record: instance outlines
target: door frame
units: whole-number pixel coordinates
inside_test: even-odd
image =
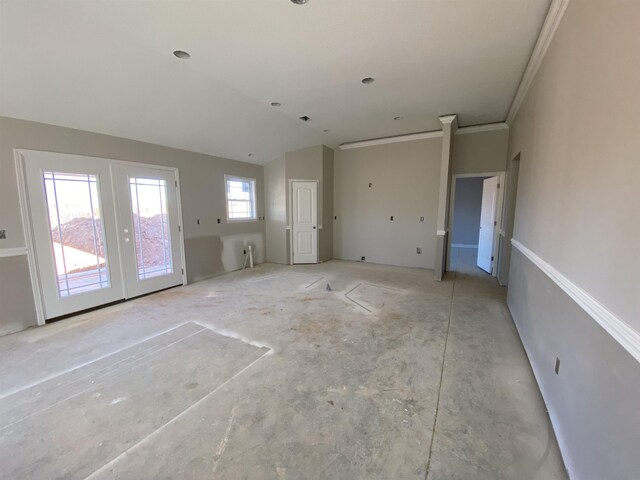
[[[319,238],[319,231],[321,227],[318,222],[320,215],[320,206],[319,202],[320,198],[319,181],[318,179],[288,179],[287,223],[286,228],[289,232],[289,264],[294,266],[293,239],[293,182],[316,182],[316,224],[317,226],[315,235],[317,240],[317,257],[316,264],[321,262],[319,253],[320,249]]]
[[[497,225],[494,234],[493,249],[492,276],[497,277],[497,266],[499,263],[499,244],[500,238],[504,235],[503,226],[504,195],[506,179],[505,171],[496,171],[492,172],[453,174],[451,179],[450,198],[450,206],[448,218],[448,223],[450,227],[450,234],[448,237],[447,247],[446,270],[450,272],[451,250],[452,246],[454,209],[455,209],[455,191],[458,178],[499,177],[499,182],[496,218]]]
[[[187,285],[187,272],[184,242],[184,224],[182,214],[181,191],[181,185],[178,168],[139,162],[133,162],[89,155],[54,152],[43,150],[13,148],[21,217],[30,277],[35,306],[37,326],[42,326],[46,324],[44,309],[44,301],[40,279],[40,274],[35,255],[35,241],[31,220],[29,200],[26,187],[25,164],[26,158],[31,152],[61,157],[73,156],[79,158],[99,159],[108,162],[110,166],[119,164],[147,168],[166,170],[174,174],[176,185],[177,212],[178,216],[180,253],[183,271],[182,275],[183,285]],[[120,274],[123,282],[123,298],[127,296],[121,254],[119,259],[121,270]],[[112,182],[112,189],[115,200],[116,190],[116,184]],[[118,249],[121,249],[121,239],[118,233]],[[116,207],[116,221],[120,220],[119,215]]]

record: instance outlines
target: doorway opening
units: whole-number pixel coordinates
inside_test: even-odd
[[[447,270],[474,275],[489,275],[496,276],[498,263],[499,242],[502,223],[502,192],[504,184],[504,172],[488,172],[475,174],[462,174],[454,175],[452,179],[450,221],[452,228],[448,253]]]

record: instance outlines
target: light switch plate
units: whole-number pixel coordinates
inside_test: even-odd
[[[6,230],[0,230],[0,239],[6,239]]]

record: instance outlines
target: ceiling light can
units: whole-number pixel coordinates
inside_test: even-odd
[[[175,50],[174,52],[173,50],[173,55],[181,59],[188,59],[192,56],[187,52],[182,50]]]
[[[374,83],[375,79],[372,77],[366,77],[362,79],[361,82],[362,83],[366,85]]]
[[[281,105],[281,103],[279,102],[272,102],[269,104],[273,107],[280,107]]]

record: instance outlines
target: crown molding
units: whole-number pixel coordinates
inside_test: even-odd
[[[454,132],[458,129],[458,121],[457,114],[452,114],[450,115],[440,116],[439,119],[441,125],[451,124],[450,125],[453,133]]]
[[[459,135],[477,133],[498,130],[508,130],[509,126],[503,122],[498,123],[484,124],[472,126],[459,128],[454,134]]]
[[[557,29],[565,12],[570,0],[552,0],[551,4],[537,40],[526,68],[506,118],[506,123],[510,125],[515,118],[520,107],[523,102],[550,45]]]
[[[513,238],[510,243],[552,280],[628,352],[640,363],[640,333],[633,328],[620,318],[617,317],[603,305],[585,291],[572,282],[560,272],[518,241]]]
[[[380,145],[417,140],[442,137],[443,133],[441,129],[435,131],[421,132],[415,133],[361,141],[349,142],[339,145],[340,150],[344,150]],[[486,124],[459,128],[455,131],[455,135],[460,135],[507,129],[509,128],[505,122],[498,123]]]
[[[379,145],[402,142],[440,137],[443,135],[441,130],[436,131],[423,132],[394,136],[386,137],[375,139],[344,143],[338,147],[342,150]]]

